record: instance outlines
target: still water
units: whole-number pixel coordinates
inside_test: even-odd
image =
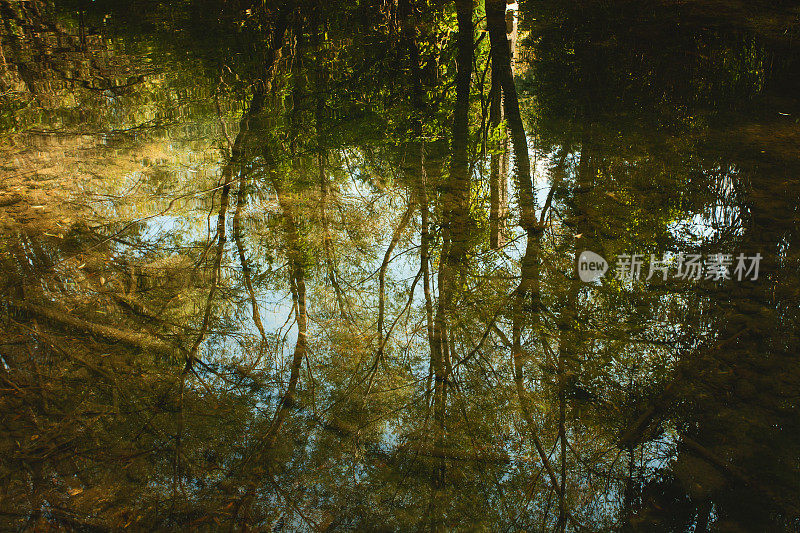
[[[800,10],[794,2],[526,0],[511,5],[493,0],[300,1],[196,0],[160,2],[1,0],[0,39],[0,529],[14,531],[567,531],[718,532],[797,531],[800,523]]]

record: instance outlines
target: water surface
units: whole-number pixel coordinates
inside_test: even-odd
[[[800,24],[794,2],[526,0],[505,9],[505,2],[312,2],[188,0],[180,3],[0,1],[0,525],[17,531],[794,531],[800,527],[800,349]],[[588,249],[607,261],[606,273],[583,282],[580,254]]]

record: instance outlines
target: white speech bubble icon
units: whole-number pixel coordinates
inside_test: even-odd
[[[608,264],[604,258],[594,252],[586,250],[581,253],[578,260],[578,274],[581,281],[586,282],[594,281],[604,275],[608,269]]]

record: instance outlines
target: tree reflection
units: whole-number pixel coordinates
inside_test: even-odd
[[[715,16],[703,2],[603,5],[593,1],[520,3],[518,42],[508,40],[513,13],[504,2],[251,3],[204,1],[171,6],[156,4],[2,2],[0,245],[3,270],[0,469],[3,524],[12,529],[293,530],[779,531],[797,527],[797,351],[798,263],[797,54],[794,23],[775,22],[792,8],[781,3],[744,12],[726,1]],[[619,254],[740,253],[763,255],[759,280],[624,279],[613,270]],[[611,261],[610,272],[594,284],[579,281],[576,258],[588,249]]]

